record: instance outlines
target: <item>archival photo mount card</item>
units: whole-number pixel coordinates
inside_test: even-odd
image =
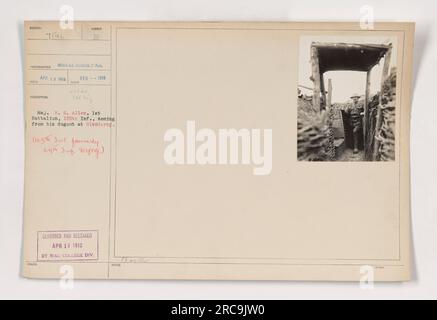
[[[58,278],[68,269],[79,279],[202,279],[225,280],[404,281],[410,280],[410,227],[409,134],[414,23],[376,23],[372,30],[363,30],[358,23],[230,22],[122,22],[78,21],[66,26],[56,21],[26,21],[24,25],[26,144],[23,276],[30,278]]]

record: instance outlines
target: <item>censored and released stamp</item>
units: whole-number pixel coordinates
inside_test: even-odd
[[[98,230],[82,230],[80,231],[42,231],[38,232],[38,243],[37,249],[38,257],[38,261],[71,261],[98,260]]]

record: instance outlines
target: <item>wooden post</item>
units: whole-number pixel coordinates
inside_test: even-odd
[[[328,79],[328,92],[326,102],[326,110],[329,112],[331,108],[332,100],[332,80],[330,79]]]
[[[379,103],[378,107],[377,114],[375,129],[375,135],[373,155],[373,159],[374,161],[378,160],[378,152],[380,143],[379,141],[379,137],[378,137],[382,122],[382,105],[383,87],[385,82],[388,77],[391,57],[391,48],[390,46],[385,55],[385,59],[384,64],[382,75],[380,95],[379,98]]]
[[[312,80],[314,81],[313,102],[313,106],[314,110],[318,110],[319,111],[321,110],[320,97],[320,91],[321,87],[320,80],[321,79],[320,74],[319,65],[318,52],[316,47],[312,46],[311,49],[311,56],[312,76]]]
[[[321,95],[323,102],[321,100],[321,105],[320,109],[327,109],[327,98],[325,88],[325,86],[323,74],[320,74],[320,85]]]
[[[331,106],[332,100],[332,80],[328,78],[328,90],[327,94],[325,93],[324,92],[325,106],[325,111],[327,115],[328,131],[329,129],[328,138],[328,145],[327,149],[328,157],[329,160],[334,160],[336,156],[335,139],[333,129],[333,120],[334,114]]]
[[[368,108],[370,92],[370,83],[371,69],[367,71],[366,80],[365,96],[364,101],[364,109],[363,126],[364,146],[365,152],[367,148],[368,136],[367,138],[368,132],[367,132],[369,120],[369,112]]]

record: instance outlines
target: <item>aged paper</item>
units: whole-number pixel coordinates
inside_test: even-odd
[[[75,278],[118,279],[179,279],[405,281],[410,279],[409,131],[414,23],[377,23],[373,30],[362,30],[358,23],[247,23],[75,22],[71,29],[56,22],[27,21],[25,25],[25,91],[26,135],[25,204],[23,276],[31,278],[58,278],[72,271]]]

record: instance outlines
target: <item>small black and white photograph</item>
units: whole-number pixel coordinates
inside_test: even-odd
[[[349,162],[394,161],[396,157],[396,76],[397,70],[396,39],[388,37],[357,37],[303,36],[300,41],[298,88],[297,139],[297,155],[299,161],[344,161]]]

